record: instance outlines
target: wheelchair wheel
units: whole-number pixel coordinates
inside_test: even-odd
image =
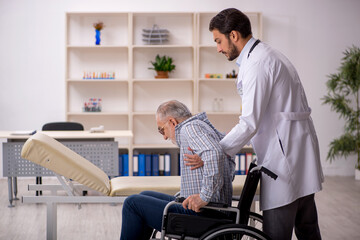
[[[262,215],[256,213],[250,212],[249,214],[249,218],[248,225],[255,228],[260,230],[261,232],[263,229],[263,219]]]
[[[236,224],[228,224],[219,227],[210,231],[206,233],[201,237],[200,236],[200,240],[241,240],[253,239],[260,240],[268,240],[270,239],[266,234],[259,230],[255,228],[249,226]]]

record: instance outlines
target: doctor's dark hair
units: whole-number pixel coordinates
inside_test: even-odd
[[[244,13],[237,9],[233,8],[230,8],[223,10],[211,19],[209,26],[209,30],[212,31],[216,28],[220,33],[224,34],[228,39],[229,37],[230,32],[234,30],[239,32],[240,33],[242,38],[245,38],[252,34],[251,28],[251,24],[249,19]]]
[[[171,117],[175,118],[178,122],[181,122],[191,117],[192,115],[186,105],[176,100],[172,100],[163,103],[158,107],[157,111],[157,115],[162,121],[166,119],[167,117]]]

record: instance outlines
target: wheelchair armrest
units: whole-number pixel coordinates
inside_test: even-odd
[[[211,207],[223,208],[227,208],[228,206],[228,204],[224,203],[213,202],[209,202],[206,206]],[[178,203],[182,203],[186,198],[182,197],[177,197],[174,201]]]
[[[238,208],[229,206],[227,204],[221,203],[211,203],[215,205],[216,206],[209,206],[209,205],[211,202],[209,204],[201,208],[202,209],[208,209],[221,211],[228,212],[235,212],[236,214],[236,221],[235,219],[236,224],[238,224],[240,219],[240,211]],[[177,204],[182,204],[182,202],[186,199],[182,197],[180,198],[176,198],[175,201],[172,201],[167,204],[164,209],[163,214],[163,218],[167,215],[169,207],[172,205]]]
[[[211,207],[223,208],[227,208],[228,206],[228,204],[224,203],[213,202],[209,202],[206,206]]]

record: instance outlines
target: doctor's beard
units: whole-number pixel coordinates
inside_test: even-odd
[[[228,56],[227,57],[229,61],[232,61],[237,58],[240,54],[240,53],[236,45],[232,43],[230,39],[228,39],[229,47],[228,54],[227,52]]]

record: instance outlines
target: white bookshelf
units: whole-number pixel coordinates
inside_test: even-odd
[[[134,134],[134,139],[130,142],[119,141],[119,148],[128,150],[130,157],[134,151],[154,149],[175,151],[177,147],[168,142],[158,133],[155,118],[155,112],[159,104],[167,100],[176,99],[185,103],[194,114],[205,110],[213,124],[221,131],[227,132],[238,122],[238,118],[241,113],[241,101],[236,91],[235,84],[235,79],[226,79],[225,75],[238,67],[232,62],[228,62],[222,54],[217,53],[215,44],[208,26],[210,19],[217,13],[167,12],[129,12],[68,12],[66,16],[66,71],[65,75],[66,93],[66,120],[81,122],[87,130],[95,126],[104,125],[105,129],[122,130],[131,130]],[[177,69],[171,73],[169,79],[154,79],[155,72],[148,69],[157,54],[171,56]],[[168,41],[160,45],[149,45],[142,40],[142,29],[152,29],[153,24],[157,24],[161,29],[169,29]],[[102,98],[102,112],[82,112],[83,103],[90,98]],[[246,13],[251,19],[254,37],[261,39],[262,27],[262,18],[261,13]],[[83,79],[84,72],[115,72],[115,79]],[[101,33],[101,45],[95,46],[95,32],[93,24],[101,20],[105,26]],[[213,98],[221,98],[223,102],[223,111],[213,111]],[[222,79],[213,79],[205,78],[205,73],[215,73],[224,75]],[[132,173],[132,163],[128,172]]]

